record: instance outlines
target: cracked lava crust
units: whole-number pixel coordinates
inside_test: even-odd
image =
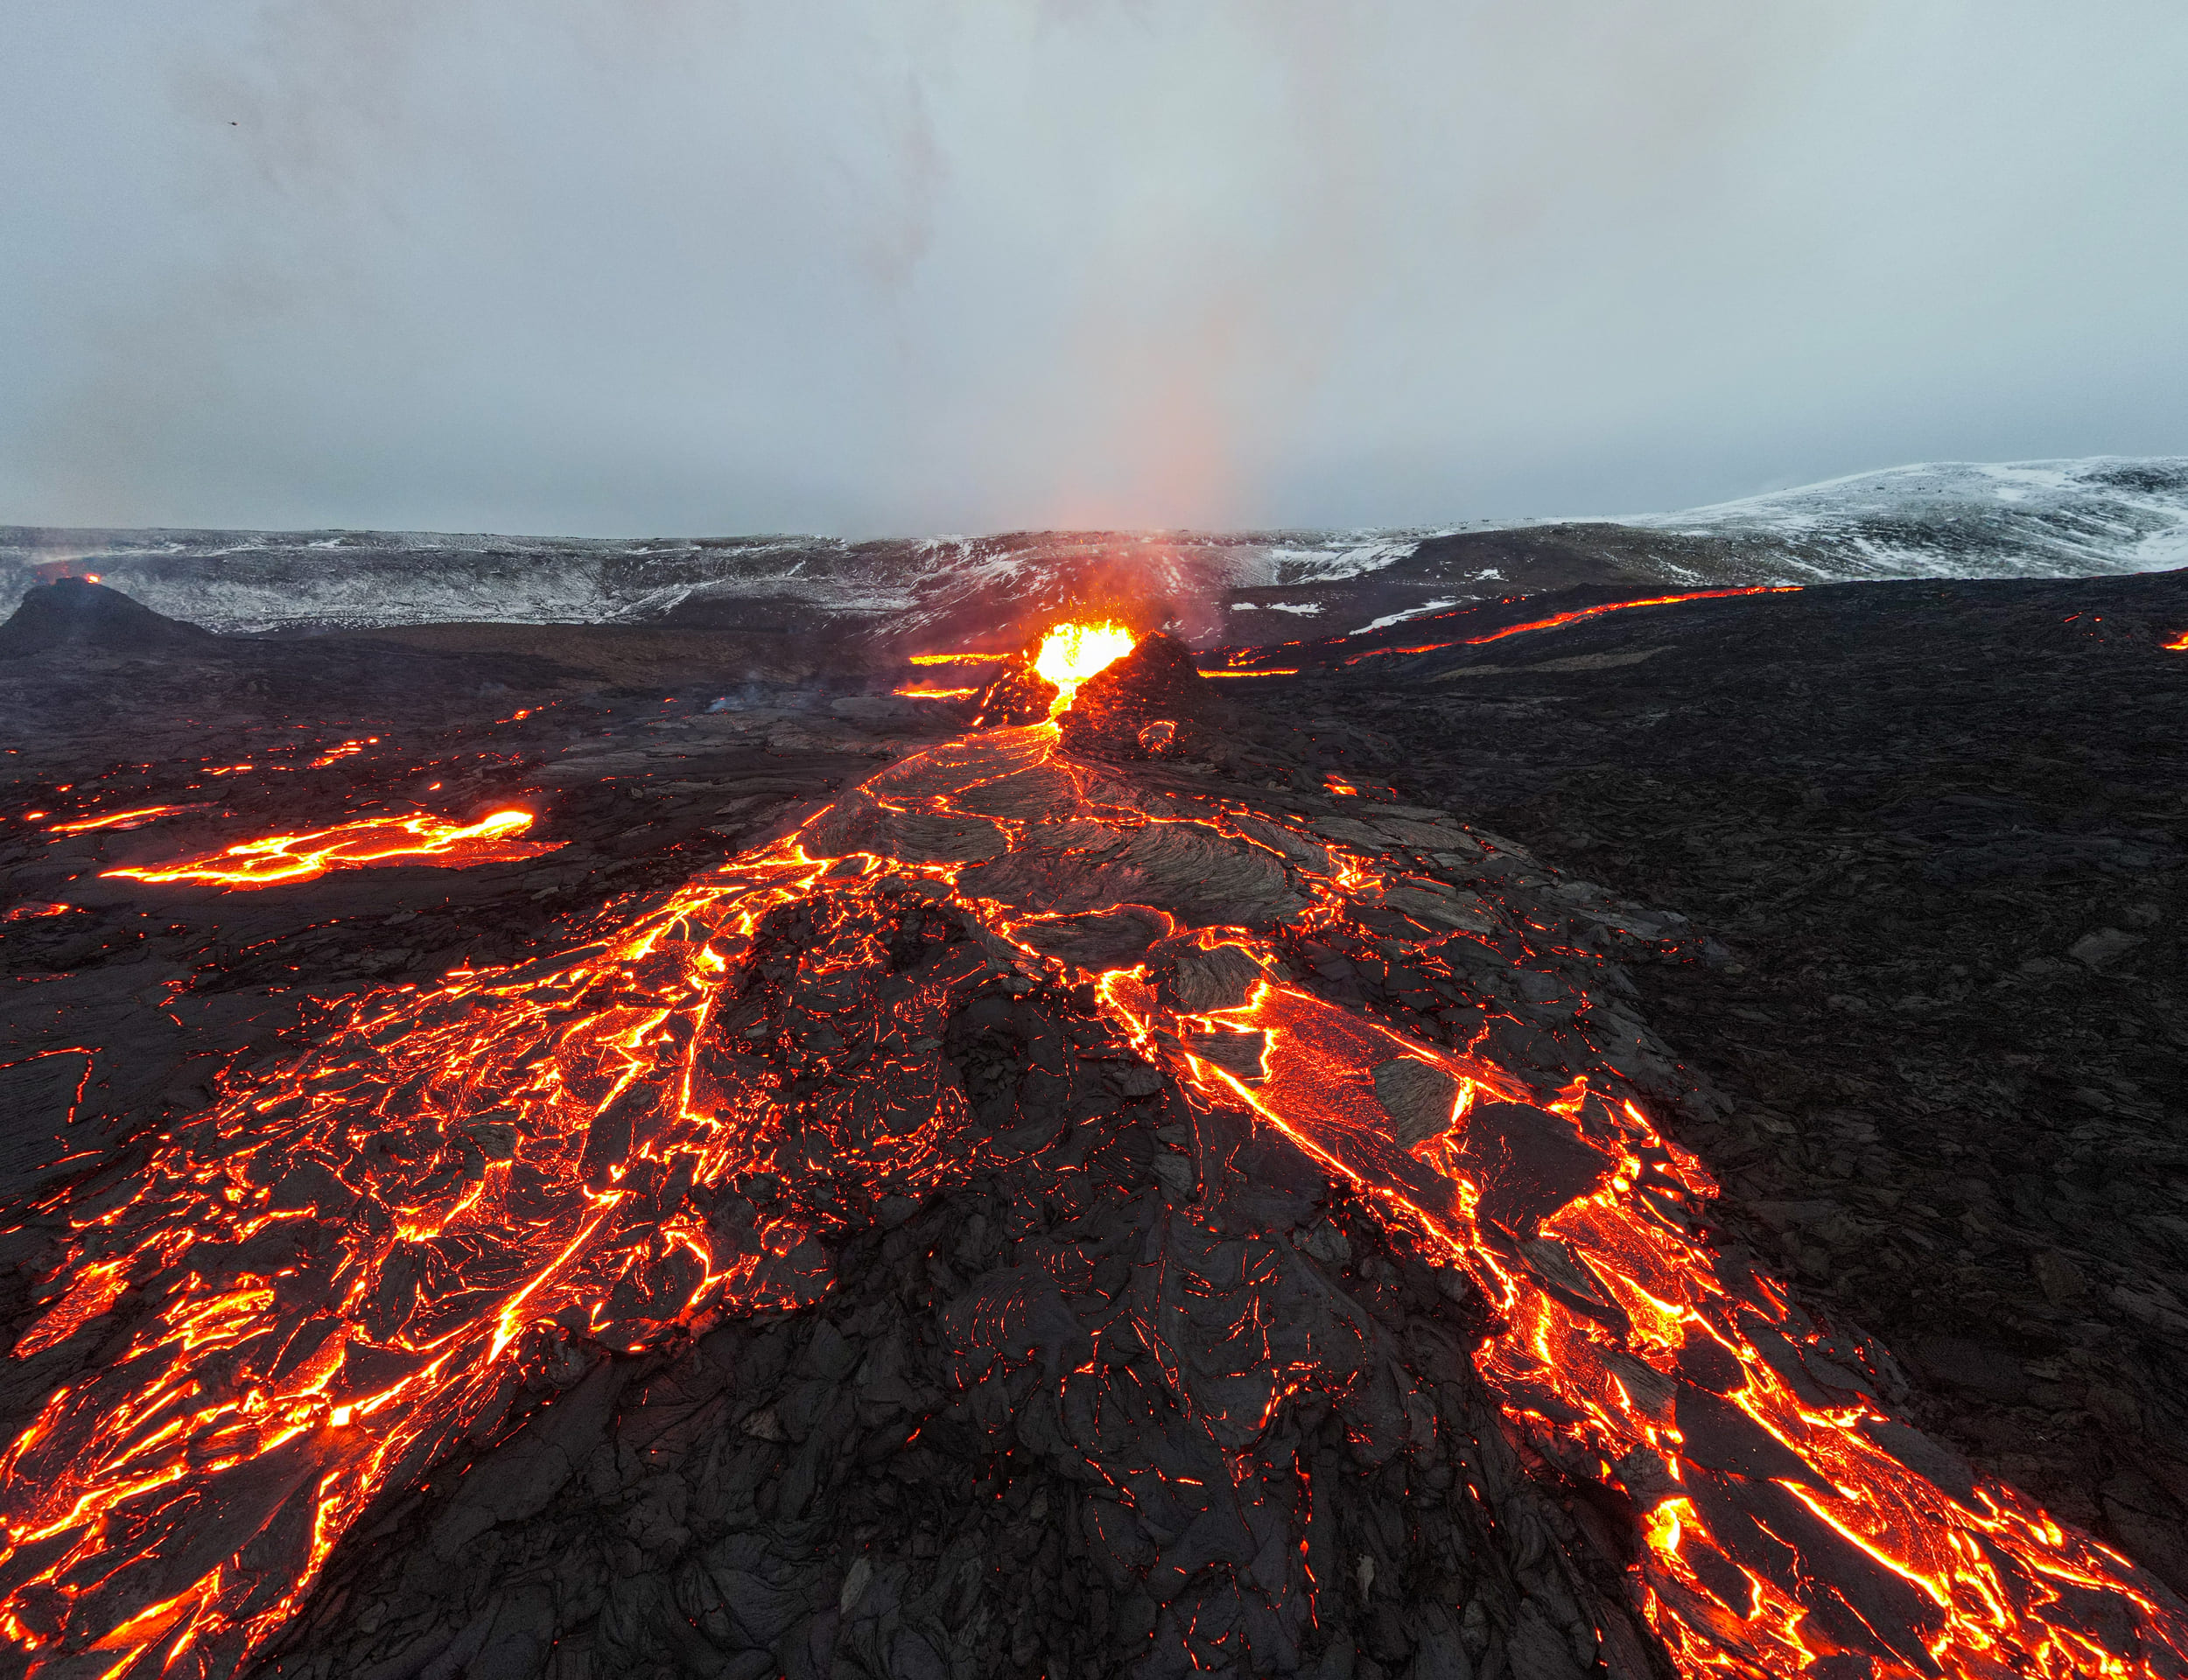
[[[1167,762],[1200,729],[1203,682],[1172,644],[1115,634],[1076,666],[1035,655],[1013,664],[967,703],[992,725],[899,760],[774,841],[640,904],[584,948],[364,997],[304,1055],[166,1128],[129,1172],[55,1194],[39,1212],[57,1228],[42,1312],[14,1351],[50,1383],[0,1463],[0,1633],[33,1675],[871,1675],[1274,1673],[1511,1676],[2188,1675],[2188,1614],[2157,1579],[1983,1477],[1893,1414],[1885,1354],[1817,1319],[1709,1228],[1708,1172],[1653,1124],[1610,959],[1617,909],[1546,923],[1473,886],[1499,844],[1435,809],[1363,801],[1341,817]],[[1498,1065],[1452,988],[1488,966],[1598,1022],[1599,1060],[1556,1071]],[[487,1559],[497,1586],[473,1614],[440,1614],[431,1581]],[[1349,964],[1393,976],[1385,1007],[1329,981]],[[606,1537],[587,1509],[614,1488],[636,1491]]]

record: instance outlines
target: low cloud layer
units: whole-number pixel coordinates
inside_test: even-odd
[[[0,519],[22,522],[389,527],[609,534],[799,529],[856,534],[1024,528],[1398,524],[1676,507],[1907,459],[2188,452],[2188,346],[2177,299],[2188,266],[2186,13],[2173,4],[1699,0],[1392,1],[1368,8],[1277,0],[835,0],[794,7],[715,0],[207,0],[196,7],[19,0],[0,136]]]

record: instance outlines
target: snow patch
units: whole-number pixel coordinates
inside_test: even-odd
[[[1355,636],[1366,634],[1459,605],[1456,599],[1441,599],[1430,602],[1378,618],[1347,634]]]

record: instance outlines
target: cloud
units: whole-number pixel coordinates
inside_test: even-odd
[[[2161,68],[2188,45],[2188,17],[2151,4],[1750,6],[1732,0],[1395,0],[1371,9],[1273,0],[1174,7],[1115,0],[829,0],[796,9],[691,0],[207,1],[183,26],[146,0],[84,9],[27,0],[21,98],[0,116],[0,142],[29,164],[0,196],[14,239],[0,259],[0,306],[25,327],[0,354],[0,517],[39,521],[641,531],[1380,523],[1671,506],[1909,458],[2188,448],[2188,350],[2171,325],[2188,212],[2144,186],[2188,161],[2188,128]]]

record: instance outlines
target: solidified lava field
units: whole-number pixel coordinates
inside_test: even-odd
[[[604,1676],[1252,1674],[1520,1676],[2188,1673],[2177,1431],[2181,836],[2188,583],[2178,575],[2052,584],[1854,585],[1638,605],[1528,600],[1410,626],[1367,661],[1330,646],[1199,661],[1154,634],[1100,668],[990,660],[964,681],[895,668],[834,687],[748,667],[738,683],[614,688],[539,657],[208,638],[81,583],[37,592],[0,637],[7,757],[0,1309],[13,1349],[0,1373],[0,1637],[35,1675]]]

